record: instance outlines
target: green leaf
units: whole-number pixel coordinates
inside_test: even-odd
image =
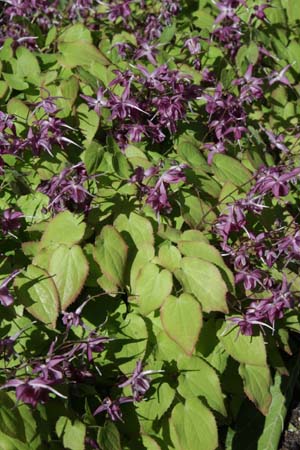
[[[132,312],[126,318],[122,324],[121,330],[118,328],[114,334],[125,342],[120,351],[115,352],[119,362],[119,367],[125,374],[132,373],[134,370],[138,359],[142,360],[146,350],[148,338],[148,331],[145,322],[141,316]]]
[[[30,83],[37,84],[39,83],[40,67],[37,59],[31,51],[24,47],[18,47],[16,51],[17,61],[17,70],[16,74],[22,78],[26,78]]]
[[[97,62],[104,66],[110,64],[109,60],[94,46],[86,41],[82,39],[78,39],[74,42],[61,42],[58,46],[59,51],[61,52],[63,57],[61,61],[63,65],[69,68],[73,68],[77,66],[89,67],[93,63]]]
[[[137,248],[141,248],[144,244],[148,244],[153,245],[154,242],[153,229],[150,221],[144,217],[136,213],[132,212],[128,217],[124,214],[120,214],[115,221],[114,225],[119,232],[125,231],[129,233]]]
[[[177,364],[180,374],[178,378],[178,387],[177,389],[180,395],[186,399],[193,397],[204,397],[211,408],[223,415],[223,416],[227,416],[223,396],[219,379],[216,372],[207,362],[200,358],[192,356],[194,357],[180,357]]]
[[[137,278],[139,274],[143,268],[145,264],[152,261],[154,257],[155,253],[155,252],[154,248],[152,244],[143,244],[138,251],[132,264],[130,274],[130,285],[133,293],[134,292],[136,291],[136,284]]]
[[[176,30],[176,24],[174,21],[170,26],[166,26],[163,30],[160,36],[159,41],[162,44],[166,44],[170,42],[173,38],[175,36]]]
[[[0,431],[0,450],[28,450],[28,445],[26,442],[25,444],[21,441],[13,438],[5,434]]]
[[[125,155],[123,154],[119,151],[118,153],[114,154],[112,159],[113,167],[115,171],[116,174],[123,178],[127,180],[130,176],[131,172],[131,167]]]
[[[215,154],[213,160],[213,167],[217,177],[221,182],[225,182],[229,181],[238,186],[244,190],[247,190],[249,186],[248,182],[249,182],[252,176],[248,169],[245,168],[240,162],[233,158],[229,156],[221,154]]]
[[[180,253],[177,248],[168,241],[161,246],[160,246],[157,260],[156,262],[163,267],[171,271],[172,272],[179,268],[180,266],[181,261],[181,257]]]
[[[164,269],[160,272],[157,265],[150,262],[144,265],[137,277],[136,282],[135,291],[132,293],[137,296],[137,302],[141,314],[146,315],[160,307],[167,296],[171,293],[172,287],[172,275],[168,270]]]
[[[186,400],[185,404],[180,403],[176,405],[172,412],[170,421],[174,428],[180,446],[180,450],[215,450],[218,445],[218,433],[215,418],[208,408],[206,408],[200,400],[196,398],[191,398]]]
[[[20,440],[26,442],[25,432],[24,425],[22,418],[17,408],[15,408],[15,402],[11,399],[9,394],[3,391],[0,391],[0,405],[1,403],[0,412],[0,431],[9,436]]]
[[[49,30],[46,37],[45,42],[45,47],[49,47],[56,38],[57,34],[57,30],[56,26],[52,26]]]
[[[15,98],[11,98],[7,104],[7,113],[15,115],[19,118],[23,119],[27,121],[30,115],[30,110],[26,104],[19,99],[14,97]]]
[[[104,226],[100,234],[96,239],[94,251],[94,258],[100,267],[104,275],[116,286],[123,286],[124,282],[124,277],[126,266],[128,248],[120,233],[112,226],[108,225]]]
[[[161,450],[161,448],[155,440],[151,436],[144,434],[142,434],[142,440],[144,447],[148,450]]]
[[[84,424],[78,420],[75,420],[73,423],[69,418],[64,428],[63,440],[63,444],[66,449],[75,450],[85,450],[85,440],[86,428]]]
[[[288,21],[290,24],[294,24],[298,21],[300,21],[300,10],[297,4],[294,0],[287,0],[287,11]]]
[[[263,431],[258,441],[257,450],[277,450],[281,435],[285,425],[285,419],[287,412],[294,397],[295,386],[299,379],[300,365],[300,359],[298,354],[292,363],[292,369],[288,377],[283,377],[277,372],[275,375],[275,379],[270,391],[272,399],[268,414],[266,418]]]
[[[204,311],[207,312],[215,311],[228,312],[228,309],[226,301],[226,296],[227,288],[225,282],[224,282],[218,269],[211,263],[198,258],[190,257],[184,257],[181,262],[181,268],[175,272],[175,275],[183,285],[185,291],[194,295],[200,302]]]
[[[239,332],[240,328],[237,326],[232,326],[227,321],[218,332],[218,337],[229,355],[236,360],[241,363],[259,366],[267,366],[266,357],[266,348],[262,334],[255,336],[245,336]],[[231,329],[227,329],[231,326]]]
[[[98,443],[101,447],[101,449],[106,450],[122,450],[119,431],[118,430],[115,424],[110,421],[106,421],[104,425],[101,429],[99,434]]]
[[[148,399],[137,404],[136,410],[140,420],[143,419],[143,428],[147,428],[151,427],[153,421],[160,417],[167,411],[171,404],[173,400],[175,395],[175,391],[169,384],[164,382],[159,384],[156,389],[154,394]],[[147,425],[145,424],[144,420],[152,422]]]
[[[289,63],[293,66],[296,71],[300,70],[300,54],[299,56],[300,48],[300,43],[295,40],[292,40],[287,47],[285,57],[287,57]],[[289,70],[286,74],[286,75],[289,79]]]
[[[81,216],[77,216],[68,211],[64,211],[56,215],[54,219],[49,222],[43,235],[40,242],[40,248],[44,248],[53,244],[64,244],[70,246],[77,243],[81,241],[84,235],[86,226]]]
[[[53,253],[50,260],[48,270],[51,275],[59,293],[61,309],[63,311],[67,309],[69,305],[75,301],[83,287],[88,274],[89,268],[88,262],[80,246],[75,245],[70,248],[65,245],[60,245]]]
[[[29,88],[29,84],[22,79],[23,78],[19,76],[14,74],[3,73],[3,76],[9,87],[11,87],[11,88],[19,91],[23,91]]]
[[[232,288],[234,288],[234,277],[232,273],[225,263],[220,253],[214,246],[210,245],[205,242],[197,241],[184,241],[180,240],[178,243],[178,247],[180,251],[184,256],[197,257],[209,262],[213,263],[226,273],[229,281]]]
[[[29,265],[26,271],[18,276],[15,280],[14,285],[16,289],[19,301],[24,304],[29,313],[39,320],[46,324],[51,325],[54,329],[59,312],[59,296],[55,285],[48,272],[34,265]]]
[[[81,131],[86,138],[89,144],[92,141],[98,129],[100,121],[100,119],[97,113],[93,110],[89,110],[89,108],[87,104],[81,103],[77,109],[77,111],[79,122],[79,127]]]
[[[92,175],[96,173],[102,161],[104,154],[104,149],[102,145],[95,141],[92,141],[85,152],[84,153],[83,160],[87,171],[89,175]]]
[[[2,80],[0,80],[0,99],[4,97],[6,95],[8,88],[8,83],[6,81]]]
[[[193,296],[184,293],[177,298],[171,295],[167,297],[162,306],[160,312],[161,320],[165,331],[172,340],[173,340],[184,350],[187,355],[192,355],[199,336],[202,325],[202,314],[200,306]]]
[[[79,40],[88,43],[92,44],[92,38],[90,30],[80,23],[75,24],[63,29],[63,31],[60,35],[58,41],[59,43],[63,43],[76,42]]]
[[[262,414],[266,415],[268,411],[272,399],[270,393],[271,379],[270,372],[268,367],[263,367],[255,366],[247,364],[241,364],[239,368],[239,372],[243,380],[244,384],[244,389],[246,394],[250,400],[254,402],[254,403],[262,413]]]

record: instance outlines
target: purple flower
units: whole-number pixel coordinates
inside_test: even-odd
[[[270,74],[269,79],[269,84],[270,86],[277,82],[288,86],[292,86],[291,85],[288,79],[285,75],[285,74],[287,71],[291,66],[291,64],[289,64],[283,68],[280,72],[276,71],[274,71]]]
[[[102,107],[107,107],[108,103],[107,99],[104,96],[104,95],[106,91],[101,87],[99,87],[97,92],[96,99],[92,97],[80,94],[80,95],[87,103],[90,108],[93,108],[96,113],[100,116]]]
[[[135,369],[131,377],[124,382],[118,385],[119,388],[125,387],[130,385],[132,390],[133,396],[134,401],[141,401],[143,397],[150,387],[150,379],[148,375],[165,371],[161,370],[156,371],[152,370],[142,371],[142,362],[143,361],[139,360],[136,365]]]
[[[8,208],[3,212],[1,220],[1,225],[3,234],[5,235],[12,232],[17,229],[21,227],[21,220],[19,220],[25,216],[20,212],[16,211],[15,212],[12,208]]]
[[[42,379],[37,377],[36,379],[30,380],[29,379],[25,380],[14,379],[10,380],[6,383],[0,387],[0,389],[15,388],[17,400],[21,401],[34,407],[36,407],[38,403],[45,403],[48,399],[49,391],[64,399],[67,398],[64,396]]]
[[[119,421],[117,420],[123,421],[122,416],[120,405],[125,403],[129,403],[134,401],[133,397],[120,397],[119,399],[113,400],[112,400],[108,397],[106,397],[103,401],[103,403],[97,408],[93,414],[94,416],[104,411],[108,413],[112,421]]]
[[[198,37],[191,37],[185,41],[184,46],[185,47],[188,49],[191,55],[195,55],[199,54],[201,50],[200,41]]]
[[[43,181],[38,187],[38,190],[49,197],[49,202],[48,209],[55,213],[68,209],[75,211],[87,212],[90,208],[90,204],[93,196],[84,186],[84,184],[89,178],[83,163],[79,163],[71,167],[64,169],[60,174],[47,181]]]
[[[256,184],[252,190],[253,192],[261,194],[266,194],[272,192],[275,197],[278,198],[288,195],[289,191],[289,182],[294,180],[300,173],[300,167],[291,170],[285,173],[281,167],[270,167],[268,168],[261,168],[258,174],[258,178]]]
[[[240,96],[241,100],[250,103],[257,99],[263,98],[264,94],[262,89],[263,81],[261,78],[253,77],[252,74],[253,70],[253,66],[254,65],[250,64],[243,78],[238,79],[233,81],[233,84],[242,86],[241,89]]]
[[[235,281],[236,283],[243,282],[244,286],[246,290],[253,290],[258,285],[256,284],[261,284],[261,280],[263,275],[261,271],[258,269],[254,269],[256,270],[248,271],[244,270],[239,272],[238,273],[235,277]]]
[[[124,0],[116,1],[118,0],[114,0],[111,3],[109,7],[108,19],[113,22],[114,22],[119,18],[121,18],[123,22],[126,22],[128,18],[131,14],[131,11],[130,6],[131,0]]]
[[[82,303],[74,312],[70,312],[62,311],[63,318],[62,319],[63,324],[66,326],[67,330],[69,330],[71,326],[76,326],[74,327],[80,326],[84,326],[83,322],[80,315],[81,315],[83,309],[90,300],[91,299],[88,299]]]
[[[143,41],[139,43],[139,46],[136,51],[134,55],[134,58],[138,60],[144,57],[146,57],[150,63],[154,65],[155,67],[157,64],[156,56],[158,52],[158,51],[155,45],[150,45],[147,41]]]
[[[9,292],[7,285],[20,273],[20,270],[14,270],[9,276],[4,279],[0,285],[0,302],[3,306],[7,307],[13,304],[14,300],[12,296]]]
[[[288,149],[283,142],[284,142],[284,135],[282,134],[276,136],[274,133],[269,130],[265,129],[263,129],[263,130],[268,137],[270,142],[271,148],[273,149],[277,148],[283,152],[286,153],[290,152],[289,151]]]
[[[106,343],[111,341],[113,339],[106,337],[102,336],[98,336],[95,332],[91,332],[86,340],[80,343],[76,343],[68,353],[68,357],[70,358],[76,354],[86,355],[89,362],[93,362],[93,353],[101,353],[105,348]]]

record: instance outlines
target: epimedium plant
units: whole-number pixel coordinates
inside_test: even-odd
[[[0,445],[5,449],[137,450],[147,449],[202,450],[250,448],[276,450],[299,371],[297,352],[299,325],[298,299],[299,225],[298,201],[299,155],[299,13],[292,0],[258,2],[249,0],[151,1],[117,0],[106,2],[87,0],[53,2],[29,1],[6,1],[0,16],[0,94],[1,250],[0,277],[1,328]]]

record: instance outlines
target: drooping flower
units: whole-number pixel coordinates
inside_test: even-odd
[[[16,211],[11,208],[7,208],[9,209],[4,210],[2,214],[2,218],[0,220],[2,231],[4,235],[11,233],[21,227],[21,218],[25,217],[24,216],[21,212]]]
[[[125,403],[130,403],[134,401],[133,397],[121,397],[115,400],[111,400],[108,396],[103,401],[101,405],[97,408],[93,414],[94,416],[102,412],[107,412],[109,415],[112,421],[119,421],[117,420],[123,421],[122,414],[122,412],[120,406],[121,405]]]
[[[7,307],[11,305],[14,301],[13,297],[10,293],[7,286],[20,272],[20,270],[14,270],[9,276],[4,279],[0,285],[0,302],[3,306]]]

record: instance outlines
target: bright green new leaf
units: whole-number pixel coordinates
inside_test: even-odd
[[[114,284],[118,286],[123,286],[124,282],[124,277],[126,266],[127,255],[128,247],[120,234],[113,226],[107,225],[102,230],[99,236],[96,238],[94,252],[94,258],[100,267],[104,275]]]
[[[173,286],[171,273],[165,269],[159,272],[159,267],[151,262],[144,265],[137,277],[136,282],[135,291],[132,293],[138,297],[136,301],[139,307],[141,314],[146,315],[160,307],[165,299],[171,292]]]
[[[50,273],[59,293],[61,310],[66,310],[70,304],[75,301],[83,287],[88,274],[89,268],[88,262],[80,246],[75,245],[70,248],[65,245],[60,245],[53,253],[50,259],[48,271]]]
[[[158,264],[167,269],[173,272],[174,271],[180,267],[181,259],[181,255],[177,248],[168,241],[166,241],[159,249],[158,257],[156,261],[157,263]]]
[[[180,395],[187,399],[193,397],[204,397],[211,408],[225,416],[227,415],[224,403],[224,397],[222,393],[220,382],[216,372],[206,361],[198,357],[192,356],[194,357],[180,357],[177,364],[180,374],[178,380],[178,387],[177,389]]]
[[[219,271],[214,264],[195,257],[184,257],[181,262],[181,268],[174,273],[182,284],[185,291],[194,295],[200,302],[204,311],[207,312],[215,311],[228,312],[228,309],[226,301],[226,297],[227,287]]]
[[[246,336],[240,333],[240,327],[231,325],[230,322],[226,322],[218,332],[218,337],[228,353],[236,360],[241,363],[254,365],[257,366],[267,366],[266,357],[266,349],[263,337],[261,333],[255,336]]]
[[[20,76],[22,78],[26,78],[27,81],[34,84],[38,84],[39,82],[40,69],[39,64],[37,59],[31,51],[24,47],[18,47],[16,52],[17,60],[17,71],[16,75]]]
[[[141,245],[132,264],[130,274],[130,285],[133,293],[134,292],[136,291],[136,286],[137,278],[139,274],[143,268],[145,264],[152,261],[155,255],[155,250],[152,244],[145,244]]]
[[[225,263],[219,251],[215,247],[204,242],[198,241],[178,241],[178,247],[180,251],[184,256],[197,257],[209,262],[214,263],[220,269],[225,272],[231,287],[234,288],[234,277],[232,273]]]
[[[268,412],[269,408],[272,398],[270,393],[271,379],[270,372],[268,367],[263,367],[255,366],[247,364],[240,364],[239,372],[243,380],[244,384],[244,389],[246,394],[251,401],[252,401],[265,416]]]
[[[187,355],[191,355],[194,351],[200,332],[202,325],[202,314],[200,305],[192,295],[183,293],[179,298],[177,298],[171,295],[167,297],[162,306],[160,312],[161,320],[165,331],[171,339],[175,341],[185,352]]]
[[[144,434],[142,434],[142,438],[143,444],[147,450],[161,450],[161,448],[158,444],[151,436]]]
[[[76,42],[80,40],[84,42],[92,44],[92,38],[90,30],[87,28],[81,23],[76,23],[76,24],[69,26],[71,27],[64,28],[64,30],[60,35],[58,39],[59,44],[63,42],[67,43],[72,42]]]
[[[73,68],[77,66],[84,66],[82,67],[90,66],[93,62],[97,62],[103,65],[109,65],[110,63],[107,59],[96,47],[89,43],[84,40],[79,39],[74,42],[63,42],[58,45],[59,50],[62,54],[63,58],[60,59],[63,65],[69,68]]]
[[[218,432],[216,422],[214,417],[210,410],[197,398],[189,398],[184,404],[178,403],[173,410],[170,420],[174,428],[180,446],[180,450],[215,450],[218,445]]]
[[[64,211],[56,215],[48,224],[40,242],[40,248],[44,248],[53,244],[64,244],[70,246],[79,242],[80,242],[84,235],[85,231],[86,225],[83,220],[82,216],[75,215],[68,211]]]
[[[114,224],[116,228],[119,232],[128,232],[133,241],[137,248],[141,248],[145,244],[149,244],[153,245],[154,242],[153,229],[150,221],[144,217],[134,212],[131,212],[128,218],[126,214],[120,214],[115,221]]]
[[[59,296],[55,285],[49,273],[39,267],[33,265],[29,265],[26,271],[18,276],[15,280],[14,285],[16,289],[18,299],[26,308],[29,313],[39,320],[46,324],[51,325],[54,329],[59,312]]]
[[[85,450],[85,441],[86,427],[81,421],[77,420],[73,422],[69,419],[68,419],[64,428],[63,440],[64,448],[72,450]]]

